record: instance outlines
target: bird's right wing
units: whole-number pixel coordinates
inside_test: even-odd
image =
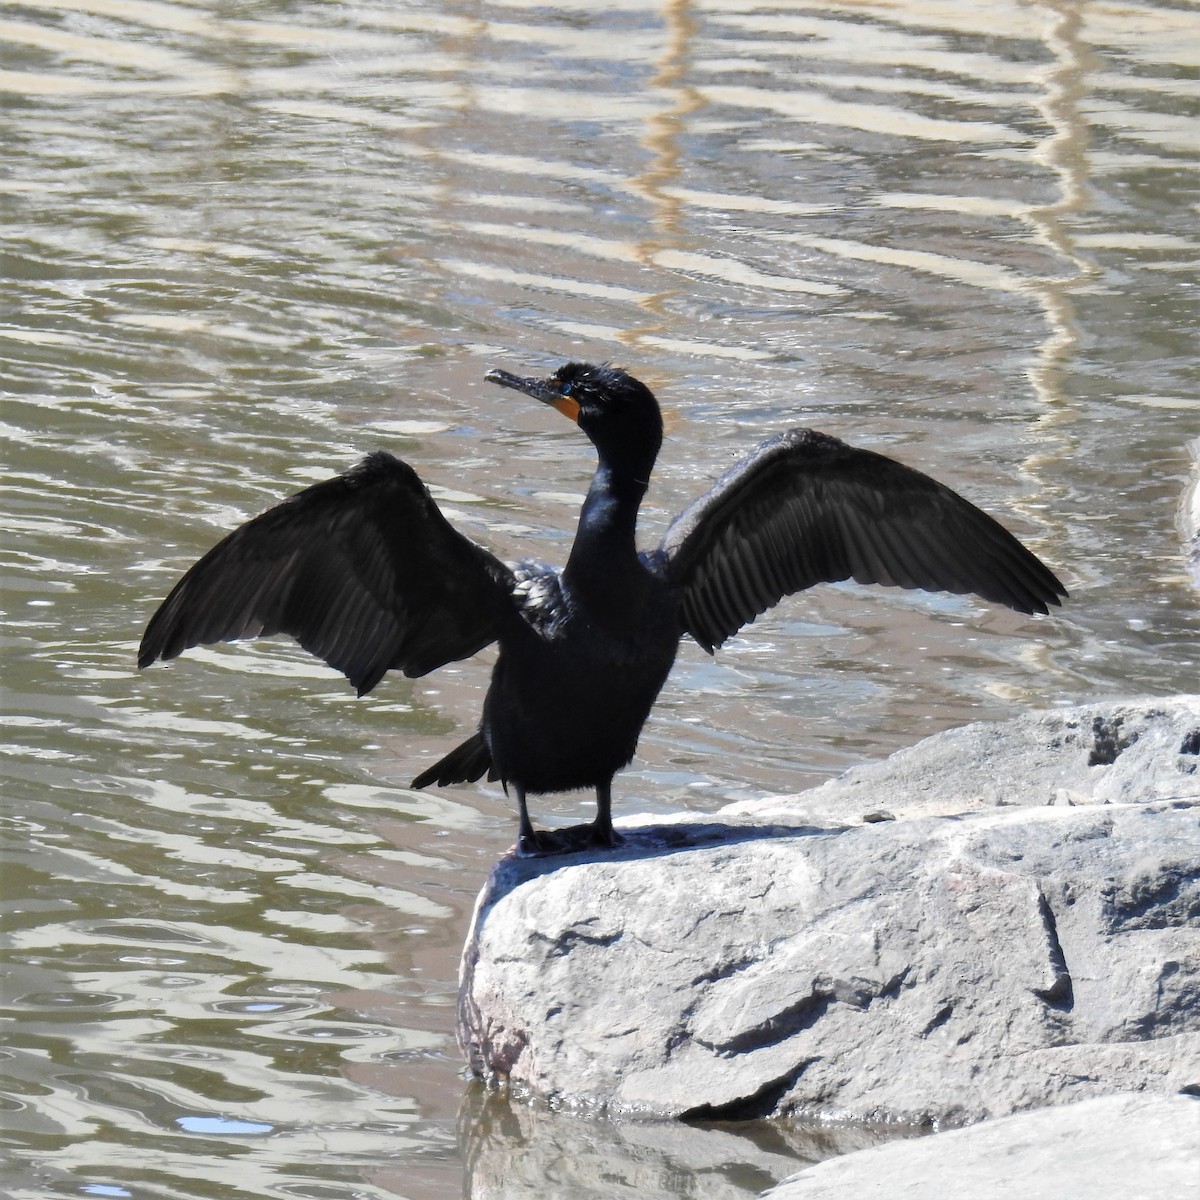
[[[811,430],[795,429],[769,440],[722,477],[711,491],[687,508],[668,528],[654,560],[680,593],[683,625],[709,652],[784,596],[819,583],[843,580],[975,594],[1025,613],[1045,612],[1067,593],[1051,571],[996,521],[944,485],[889,458]]]
[[[148,624],[139,651],[138,666],[173,657],[194,645],[284,632],[346,676],[361,695],[371,690],[390,668],[418,677],[445,663],[471,655],[495,639],[506,608],[511,611],[512,573],[501,561],[457,531],[446,520],[411,466],[380,450],[344,474],[305,489],[237,529],[201,558],[181,579]]]

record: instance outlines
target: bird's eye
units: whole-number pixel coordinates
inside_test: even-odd
[[[570,395],[573,387],[572,383],[568,381],[560,384],[560,395],[565,397]]]

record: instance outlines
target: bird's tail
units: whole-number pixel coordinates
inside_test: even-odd
[[[444,785],[478,780],[487,771],[489,780],[498,778],[492,769],[491,755],[481,731],[477,731],[474,735],[412,781],[412,788],[421,789],[431,784]]]

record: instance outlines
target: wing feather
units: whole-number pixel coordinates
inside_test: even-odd
[[[173,657],[198,644],[285,633],[348,677],[361,694],[370,691],[390,668],[414,677],[476,652],[498,636],[500,621],[511,608],[512,572],[487,551],[453,529],[411,467],[386,452],[376,452],[344,474],[300,492],[234,531],[204,556],[181,579],[148,624],[139,652],[139,666]]]
[[[786,595],[820,583],[843,580],[973,594],[1026,613],[1044,613],[1068,594],[1053,573],[995,520],[938,481],[890,459],[811,430],[796,429],[765,442],[671,524],[653,560],[680,591],[684,627],[709,651]]]

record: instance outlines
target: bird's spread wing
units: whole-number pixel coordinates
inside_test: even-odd
[[[447,662],[469,656],[495,639],[504,607],[511,609],[512,575],[507,566],[450,526],[411,467],[382,450],[369,456],[350,471],[298,493],[230,534],[187,572],[149,622],[139,650],[139,666],[174,657],[193,645],[285,632],[346,676],[362,695],[371,690],[390,668],[417,677]]]
[[[974,594],[1025,613],[1045,612],[1067,594],[1054,575],[997,522],[944,485],[891,459],[810,430],[794,429],[768,441],[721,478],[713,490],[686,509],[669,527],[654,559],[680,592],[684,628],[710,652],[783,596],[822,582],[845,580]]]

